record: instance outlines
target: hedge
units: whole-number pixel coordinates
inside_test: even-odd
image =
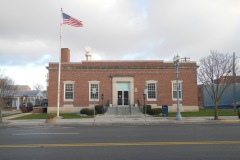
[[[88,108],[84,108],[80,110],[80,114],[85,114],[90,116],[94,115],[94,110],[92,110]],[[97,114],[96,112],[95,114]]]
[[[160,108],[153,108],[155,109],[150,109],[149,112],[150,115],[158,115],[162,113],[162,109]]]
[[[101,105],[96,105],[95,108],[96,113],[99,114],[103,114],[104,112],[103,106]]]
[[[147,113],[148,115],[149,113],[149,112],[151,109],[151,105],[146,105]],[[143,106],[143,113],[145,113],[145,106]]]
[[[87,111],[90,109],[86,108],[84,108],[80,110],[80,114],[87,114]]]
[[[92,116],[94,115],[94,110],[89,109],[87,112],[87,115]],[[95,112],[95,114],[96,114],[96,113]]]

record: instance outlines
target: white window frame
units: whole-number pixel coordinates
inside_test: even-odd
[[[74,83],[76,82],[72,81],[66,81],[62,82],[64,83],[64,101],[73,101],[74,99]],[[72,92],[72,94],[73,94],[71,99],[69,98],[70,99],[66,99],[66,86],[68,84],[72,84],[72,91],[67,91],[68,92]]]
[[[89,101],[99,101],[99,97],[100,95],[99,92],[100,94],[99,88],[100,82],[98,81],[89,81]],[[96,89],[97,94],[97,98],[95,99],[94,99],[91,97],[92,93],[92,87],[91,89],[92,85],[97,85],[97,91]]]
[[[153,80],[148,80],[150,81],[146,81],[147,87],[147,101],[157,101],[157,81]],[[150,84],[154,84],[155,86],[155,98],[149,98],[149,93],[148,95],[149,91],[149,87],[147,86]]]
[[[177,92],[177,88],[175,89],[174,85],[177,83],[175,79],[173,82],[172,80],[172,100],[177,100],[177,97],[174,97],[174,92]],[[179,100],[182,100],[183,99],[182,94],[182,82],[184,81],[180,80],[178,81],[179,85],[179,94],[180,92],[179,96]]]

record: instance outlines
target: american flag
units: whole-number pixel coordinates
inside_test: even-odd
[[[83,27],[82,21],[80,21],[64,13],[62,13],[63,19],[63,24],[67,24],[75,27]]]

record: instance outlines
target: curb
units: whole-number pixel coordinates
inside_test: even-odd
[[[143,117],[136,118],[138,117],[130,118],[122,117],[118,118],[110,117],[102,117],[87,119],[57,119],[56,123],[52,124],[46,123],[44,119],[20,120],[11,120],[14,116],[14,118],[29,114],[30,113],[24,113],[3,118],[3,122],[0,126],[52,126],[54,125],[59,126],[64,125],[95,126],[101,126],[122,125],[154,125],[175,124],[211,124],[232,123],[240,123],[240,119],[236,119],[235,117],[222,117],[222,119],[216,120],[212,119],[208,117],[188,117],[181,119],[183,120],[178,121],[171,117],[169,118],[161,118],[147,117],[146,121]]]
[[[221,122],[226,123],[240,123],[240,119],[238,120],[220,120]]]

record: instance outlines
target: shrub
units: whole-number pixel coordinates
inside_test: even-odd
[[[80,110],[80,114],[87,114],[87,113],[89,109],[88,108],[84,108]]]
[[[87,111],[87,115],[92,116],[94,115],[94,110],[88,109]],[[95,112],[95,114],[96,114],[96,113]]]
[[[162,113],[162,109],[160,108],[153,108],[155,109],[150,109],[149,112],[150,115],[158,115]]]
[[[83,108],[82,110],[81,108],[80,114],[85,114],[90,116],[94,115],[94,110],[92,110],[88,108]],[[96,112],[95,114],[97,114]]]
[[[99,114],[103,114],[104,112],[103,106],[101,105],[96,105],[95,108],[96,113]]]
[[[147,114],[149,114],[149,112],[151,109],[151,105],[146,105]],[[145,113],[145,106],[143,106],[143,113]]]
[[[48,119],[52,119],[56,117],[58,115],[55,113],[47,113],[46,119],[47,118]]]

